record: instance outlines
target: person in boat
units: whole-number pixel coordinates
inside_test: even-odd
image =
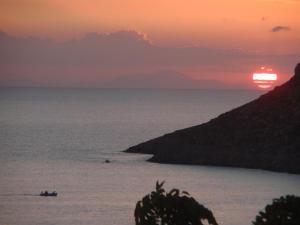
[[[44,193],[43,191],[39,194],[42,195],[48,195],[48,192],[47,189]]]
[[[41,192],[40,195],[41,196],[57,196],[58,195],[56,191],[50,192],[49,192],[46,190],[45,192]]]

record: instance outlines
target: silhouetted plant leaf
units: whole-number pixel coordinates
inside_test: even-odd
[[[292,195],[288,195],[284,197],[283,196],[278,199],[274,199],[272,203],[273,204],[268,205],[265,207],[265,211],[260,211],[258,215],[256,217],[255,221],[252,222],[253,225],[299,225],[300,223],[300,197],[299,197]]]
[[[182,191],[182,193],[189,196],[190,194],[186,191]]]
[[[203,225],[202,221],[208,221],[208,223],[214,225],[218,225],[211,211],[202,205],[197,202],[194,198],[190,197],[188,192],[182,192],[183,196],[178,189],[173,189],[167,193],[163,188],[164,182],[160,183],[157,180],[156,185],[156,190],[145,196],[142,200],[137,203],[135,211],[135,217],[136,225]]]

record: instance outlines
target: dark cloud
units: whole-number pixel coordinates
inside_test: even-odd
[[[286,31],[290,31],[291,30],[290,27],[286,26],[276,26],[272,28],[271,32],[277,32]]]
[[[229,79],[233,80],[232,76],[239,74],[249,73],[260,64],[276,65],[276,68],[280,68],[287,73],[289,73],[289,69],[294,67],[295,63],[300,59],[299,55],[264,55],[257,53],[251,53],[240,50],[226,49],[218,49],[194,47],[160,47],[153,44],[147,39],[145,35],[134,31],[121,31],[116,33],[104,34],[91,33],[81,38],[63,42],[57,42],[50,39],[46,39],[14,37],[0,31],[0,86],[28,86],[32,85],[36,86],[40,85],[63,86],[100,86],[107,81],[126,74],[145,73],[151,73],[154,71],[168,70],[182,72],[187,71],[197,71],[197,77],[201,77],[225,81]]]

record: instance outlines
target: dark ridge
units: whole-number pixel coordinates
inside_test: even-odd
[[[154,154],[150,161],[165,163],[193,164],[252,168],[300,174],[300,62],[295,69],[295,75],[286,83],[261,96],[257,99],[242,106],[225,113],[206,123],[188,128],[176,131],[129,148],[125,152]]]

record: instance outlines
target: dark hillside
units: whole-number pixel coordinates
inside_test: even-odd
[[[296,67],[294,77],[286,83],[265,94],[253,101],[226,113],[206,123],[174,132],[129,148],[126,152],[144,153],[153,154],[151,161],[169,163],[197,164],[204,165],[230,166],[262,169],[294,173],[300,173],[300,63]]]

